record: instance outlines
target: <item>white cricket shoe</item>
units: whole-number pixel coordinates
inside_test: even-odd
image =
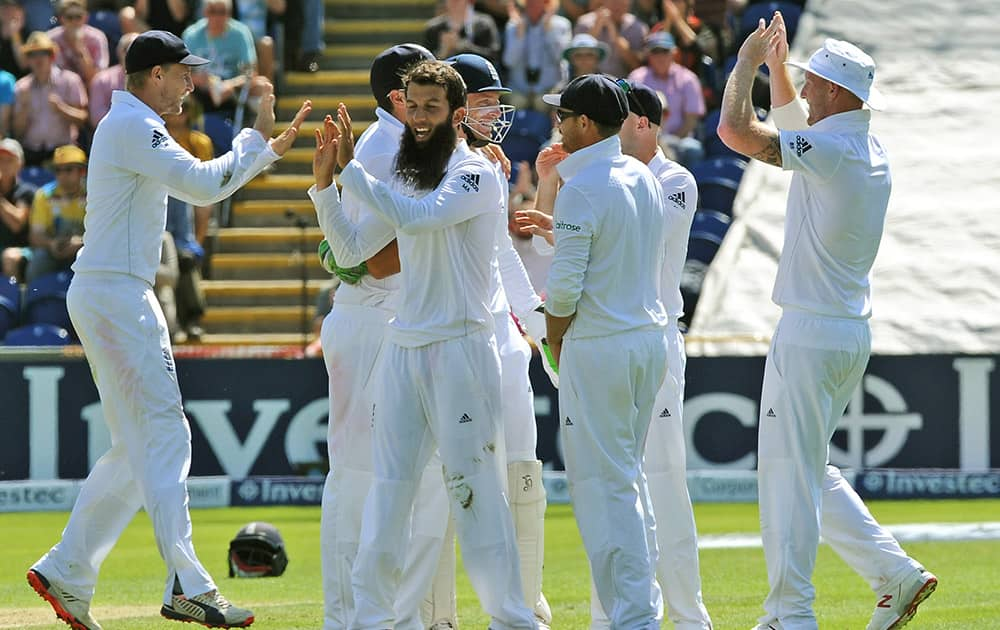
[[[450,621],[444,620],[446,621],[439,621],[431,626],[430,630],[455,630],[456,626],[454,626]]]
[[[84,600],[71,593],[60,581],[54,578],[48,578],[36,569],[32,567],[27,574],[27,581],[36,592],[52,606],[58,618],[75,630],[102,630],[101,626],[91,615],[89,609],[90,605],[89,601]]]
[[[867,626],[867,630],[895,630],[904,626],[913,618],[919,605],[931,595],[937,587],[938,581],[934,575],[922,568],[917,568],[907,573],[878,591],[878,600],[870,621]]]
[[[779,621],[775,620],[769,622],[756,625],[750,630],[783,630],[783,626],[781,625]]]
[[[177,594],[172,595],[171,603],[161,607],[161,615],[167,619],[185,622],[195,622],[210,628],[222,628],[245,627],[250,626],[254,621],[254,617],[251,611],[234,606],[216,590],[213,590],[190,598]]]

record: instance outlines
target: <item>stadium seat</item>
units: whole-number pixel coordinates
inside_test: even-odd
[[[28,285],[24,299],[24,315],[23,320],[25,324],[51,324],[68,331],[72,334],[73,330],[66,303],[66,293],[73,275],[71,271],[62,271],[38,277]]]
[[[741,159],[719,157],[701,161],[691,166],[690,171],[698,183],[715,184],[725,184],[738,187],[746,167],[746,162]]]
[[[34,324],[19,327],[8,332],[3,341],[3,345],[10,346],[65,346],[72,342],[67,330],[51,324]]]
[[[19,174],[21,180],[39,187],[49,183],[55,180],[55,175],[51,171],[39,166],[29,166],[22,169]]]
[[[688,242],[687,260],[694,260],[707,265],[711,263],[722,242],[725,235],[728,230],[731,220],[727,214],[714,210],[696,210],[693,220]]]
[[[684,313],[679,319],[679,323],[686,329],[690,326],[700,295],[705,276],[709,265],[698,260],[689,259],[685,263],[681,273],[680,289],[682,297]]]
[[[88,24],[98,29],[104,33],[108,41],[109,55],[109,66],[118,64],[116,48],[122,35],[121,24],[117,12],[109,10],[104,9],[95,11],[89,15]]]
[[[232,142],[234,135],[234,131],[232,121],[224,114],[208,112],[203,115],[204,127],[204,132],[212,141],[215,157],[218,157],[230,151],[232,147]]]
[[[539,151],[550,139],[551,131],[551,120],[548,114],[531,110],[523,109],[515,112],[511,128],[501,145],[508,158],[513,162],[526,161],[533,165]]]
[[[762,17],[767,24],[776,10],[781,12],[785,22],[787,37],[789,43],[793,42],[802,12],[802,8],[797,2],[781,1],[755,3],[748,5],[744,10],[740,21],[738,42],[743,42],[749,34],[757,28],[758,22]]]
[[[15,278],[4,278],[0,277],[0,339],[3,339],[7,331],[17,326],[20,314],[20,306],[21,300],[20,287],[17,283]]]

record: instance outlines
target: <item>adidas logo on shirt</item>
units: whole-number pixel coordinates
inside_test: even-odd
[[[813,148],[811,144],[801,135],[797,135],[794,142],[790,146],[796,153],[797,157],[801,157],[804,153]]]
[[[773,408],[769,408],[766,417],[775,418],[776,416],[775,412],[774,412]]]
[[[479,192],[480,174],[467,173],[460,176],[460,180],[463,182],[462,185],[463,189],[467,192],[474,190],[475,192]]]
[[[459,419],[459,423],[467,423],[472,421],[472,419],[467,413],[463,413],[462,417]]]
[[[571,419],[571,418],[567,416],[565,420],[565,426],[573,426],[574,424]]]
[[[168,140],[168,136],[155,128],[153,131],[151,147],[154,149],[158,148]]]
[[[675,193],[668,196],[668,199],[682,209],[686,209],[686,202],[685,193],[682,191]]]
[[[671,417],[671,415],[668,409],[664,408],[662,412],[659,415],[660,418],[667,418]]]

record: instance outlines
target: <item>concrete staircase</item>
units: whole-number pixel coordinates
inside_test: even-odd
[[[306,191],[312,185],[311,164],[314,144],[313,133],[326,113],[334,113],[339,102],[345,102],[352,116],[356,137],[374,120],[375,103],[369,88],[369,70],[372,58],[388,46],[406,41],[421,42],[424,22],[435,14],[436,0],[326,0],[325,49],[318,73],[288,73],[280,89],[277,110],[280,131],[286,126],[306,97],[313,101],[313,113],[301,129],[295,145],[272,171],[253,180],[233,198],[229,225],[221,226],[216,235],[209,279],[204,282],[209,307],[202,323],[207,332],[203,344],[297,345],[301,342],[303,321],[311,325],[317,294],[330,278],[320,266],[315,252],[322,235],[317,225],[315,213]],[[307,225],[303,230],[295,226],[297,218]],[[304,295],[302,277],[306,277]]]

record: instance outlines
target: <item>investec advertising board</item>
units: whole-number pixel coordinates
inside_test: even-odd
[[[1000,399],[1000,378],[996,370],[997,356],[875,356],[834,437],[830,455],[832,463],[860,471],[873,468],[962,470],[971,473],[1000,467]],[[238,482],[250,476],[286,476],[323,468],[326,458],[327,412],[327,377],[322,360],[246,359],[177,359],[177,368],[193,438],[192,476],[225,476]],[[0,425],[5,431],[0,446],[0,480],[81,479],[111,443],[87,362],[80,360],[17,361],[0,359]],[[764,357],[714,357],[689,359],[684,417],[689,468],[728,471],[755,470],[758,405]],[[548,469],[562,469],[557,395],[535,361],[532,366],[539,437],[538,453]],[[998,483],[989,475],[962,480],[908,480],[903,477],[860,478],[876,494],[899,486],[934,495],[993,487]],[[309,503],[311,489],[247,485],[236,500],[255,501],[254,493],[289,492]],[[64,495],[37,498],[63,503]]]

